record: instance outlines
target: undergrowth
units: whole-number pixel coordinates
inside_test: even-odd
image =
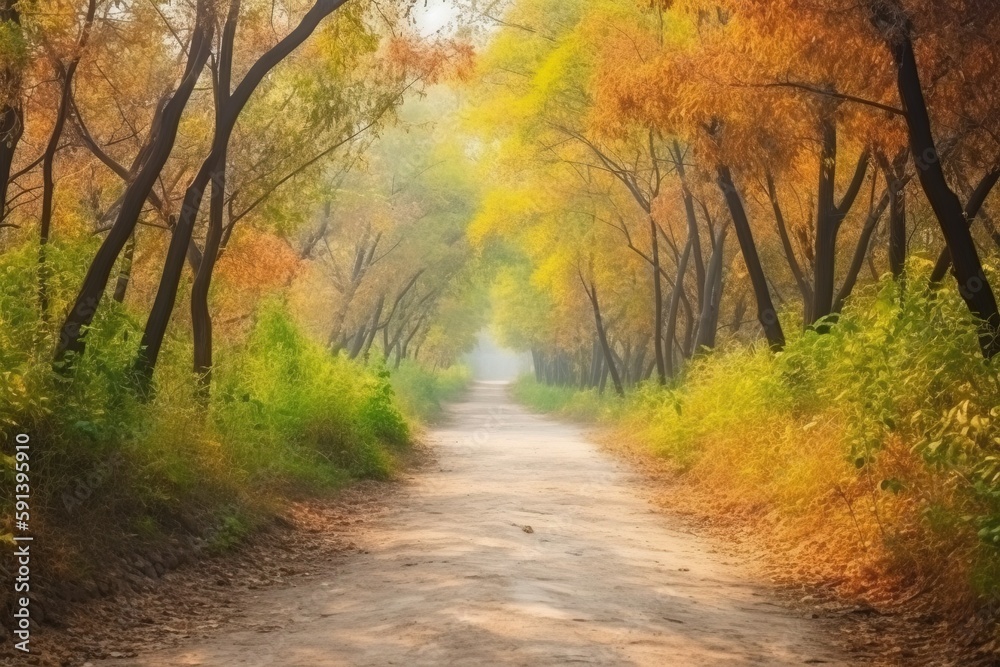
[[[430,370],[407,358],[391,374],[391,383],[399,398],[400,406],[404,413],[413,420],[423,423],[435,422],[442,416],[443,404],[456,398],[465,390],[471,380],[471,370],[463,365],[457,365],[446,369]]]
[[[461,370],[434,374],[406,365],[393,377],[383,364],[364,365],[335,355],[303,334],[281,300],[267,297],[255,311],[249,333],[237,341],[218,337],[210,398],[200,398],[191,366],[191,337],[182,325],[173,327],[156,370],[154,398],[144,403],[130,388],[129,372],[141,334],[142,315],[106,298],[87,334],[85,354],[74,359],[70,373],[52,370],[55,330],[77,287],[94,248],[78,243],[50,247],[49,313],[42,318],[37,301],[37,254],[31,246],[6,252],[0,270],[0,425],[4,444],[0,461],[0,483],[6,491],[14,488],[13,441],[19,432],[30,436],[31,532],[44,538],[37,564],[44,576],[69,576],[121,544],[154,540],[194,525],[216,537],[212,548],[225,549],[250,532],[256,517],[265,515],[285,496],[334,490],[355,479],[390,477],[411,440],[411,421],[431,416],[465,376]],[[0,494],[0,542],[11,543],[14,494]]]
[[[873,601],[890,602],[915,596],[956,613],[992,613],[1000,602],[1000,389],[996,368],[979,354],[974,325],[963,303],[947,289],[932,293],[927,289],[926,268],[915,261],[910,268],[909,290],[888,279],[856,296],[828,333],[800,332],[791,337],[785,350],[775,355],[762,345],[732,347],[695,360],[671,388],[643,385],[623,400],[608,395],[542,386],[525,377],[513,386],[514,397],[535,409],[611,424],[620,438],[670,463],[697,512],[736,527],[767,523],[767,545],[797,576],[819,578]]]

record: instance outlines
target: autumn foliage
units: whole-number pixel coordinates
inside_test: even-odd
[[[931,606],[959,616],[973,608],[991,609],[997,594],[993,462],[996,452],[990,361],[998,351],[995,259],[1000,239],[992,215],[1000,169],[998,51],[991,36],[1000,18],[996,4],[905,1],[733,0],[620,3],[528,0],[514,3],[480,58],[469,123],[483,136],[488,173],[496,183],[469,229],[476,245],[509,258],[494,287],[494,324],[508,343],[535,355],[535,378],[519,384],[519,395],[538,407],[587,416],[602,412],[623,437],[676,463],[701,515],[739,517],[730,527],[781,525],[782,549],[794,547],[816,564],[808,579],[846,568],[842,589],[886,605],[915,594],[904,581],[915,572]],[[625,401],[605,398],[614,389]]]

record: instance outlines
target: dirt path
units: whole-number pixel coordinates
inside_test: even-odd
[[[131,665],[543,665],[573,663],[607,665],[725,665],[844,664],[821,622],[783,606],[763,587],[748,582],[742,569],[715,553],[710,543],[676,528],[639,495],[636,476],[586,441],[580,429],[526,413],[506,400],[502,385],[477,384],[465,403],[453,407],[453,420],[430,435],[438,463],[420,474],[392,511],[361,538],[367,553],[349,557],[302,585],[266,590],[253,599],[238,601],[247,611],[238,628],[181,648],[100,664]]]

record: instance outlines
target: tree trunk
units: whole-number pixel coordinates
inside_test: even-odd
[[[616,392],[619,397],[624,397],[624,391],[622,383],[611,347],[608,341],[600,308],[596,285],[592,281],[589,286],[584,281],[584,288],[587,293],[592,305],[597,333],[605,358],[605,365],[612,379]]]
[[[78,67],[84,49],[88,43],[97,7],[97,0],[89,0],[88,8],[74,56],[64,68],[61,62],[56,61],[57,77],[62,86],[52,131],[42,157],[42,193],[38,266],[38,281],[39,307],[44,319],[48,309],[48,267],[46,261],[46,247],[50,238],[55,184],[54,177],[54,164],[55,158],[71,106],[73,78]]]
[[[731,171],[728,166],[720,165],[717,169],[719,186],[723,194],[732,217],[744,260],[751,280],[756,300],[758,317],[770,346],[774,350],[781,350],[785,344],[785,338],[771,298],[766,278],[759,257],[743,202],[732,178]]]
[[[420,330],[427,314],[426,310],[418,319],[416,324],[403,341],[402,346],[402,358],[408,358],[408,352],[411,342]]]
[[[692,306],[688,297],[682,290],[681,295],[681,304],[684,309],[685,321],[685,328],[682,352],[685,358],[689,358],[693,355],[694,335],[694,329],[696,322]]]
[[[954,273],[961,296],[972,314],[980,320],[978,336],[984,358],[991,358],[1000,352],[1000,313],[994,293],[987,279],[959,199],[947,183],[933,135],[931,123],[925,100],[912,40],[912,26],[899,8],[886,3],[870,3],[873,23],[877,29],[882,30],[897,67],[897,84],[901,100],[905,109],[911,149],[917,168],[920,182],[941,227],[954,267]]]
[[[213,338],[212,321],[208,301],[212,277],[219,256],[224,224],[228,146],[224,146],[218,158],[211,181],[208,229],[204,249],[192,287],[191,304],[193,343],[193,370],[199,382],[199,392],[203,399],[207,399],[210,391],[213,360]],[[223,30],[215,82],[216,113],[217,117],[223,114],[231,94],[231,77],[235,36],[242,0],[231,0],[229,12]],[[192,244],[189,238],[188,247]]]
[[[834,205],[837,150],[836,120],[829,116],[823,123],[822,149],[820,154],[819,183],[817,194],[817,211],[814,254],[814,297],[811,312],[812,324],[831,313],[834,297],[837,224]]]
[[[375,337],[381,326],[380,321],[386,295],[382,294],[376,304],[376,307],[373,314],[371,322],[371,327],[365,340],[362,355],[365,361],[367,362],[372,345],[374,341]]]
[[[173,309],[187,251],[192,235],[205,188],[213,177],[217,177],[223,169],[229,141],[237,120],[255,90],[269,72],[311,35],[321,20],[341,6],[347,0],[317,0],[295,28],[255,62],[232,94],[221,106],[221,113],[217,114],[212,150],[186,191],[180,215],[172,236],[156,297],[146,325],[140,349],[134,364],[134,373],[141,393],[147,393],[158,356]]]
[[[84,336],[85,328],[91,324],[117,258],[135,229],[144,204],[172,150],[183,111],[211,51],[213,30],[215,22],[210,15],[211,1],[199,0],[196,27],[192,36],[184,76],[174,94],[165,107],[158,132],[149,138],[148,157],[132,182],[127,186],[117,218],[91,264],[79,293],[61,328],[60,338],[54,355],[56,363],[63,362],[67,353],[83,353],[85,345]]]
[[[677,331],[678,313],[681,301],[688,262],[693,250],[694,241],[689,232],[689,239],[678,262],[677,274],[671,296],[667,318],[667,329],[665,337],[668,350],[666,361],[669,377],[675,378],[677,370],[675,366],[673,349]]]
[[[0,126],[0,223],[4,220],[7,213],[6,204],[14,156],[23,133],[24,127],[21,101],[22,72],[12,67],[8,67],[0,70]],[[20,14],[16,6],[18,0],[4,0],[0,5],[0,24],[11,24],[11,30],[20,32]]]
[[[982,212],[982,207],[990,193],[1000,179],[1000,169],[995,169],[985,175],[970,197],[964,210],[964,214],[968,224],[971,225]],[[944,278],[951,264],[951,256],[947,247],[940,253],[930,280],[932,285],[938,285]]]
[[[121,266],[116,283],[113,299],[119,303],[123,303],[126,295],[128,286],[130,281],[136,243],[136,238],[134,232],[125,247]]]
[[[343,326],[356,292],[357,284],[352,281],[341,296],[341,302],[334,314],[334,320],[328,340],[328,345],[335,354],[344,344]]]
[[[348,355],[350,359],[355,359],[359,356],[367,338],[367,329],[366,325],[362,325],[354,335],[352,344]]]
[[[700,236],[694,206],[693,196],[688,186],[685,168],[683,162],[683,155],[679,143],[675,140],[673,145],[675,164],[682,187],[682,197],[685,209],[685,214],[688,227],[689,240],[694,262],[698,294],[698,306],[702,308],[705,297],[704,286],[706,271],[700,241]]]
[[[213,338],[212,321],[208,301],[212,275],[217,262],[224,223],[226,167],[226,153],[222,154],[216,175],[212,179],[210,199],[209,223],[202,260],[192,287],[191,300],[194,364],[194,372],[199,379],[199,388],[203,398],[207,398],[210,390],[213,361]]]
[[[645,361],[648,350],[648,342],[644,340],[638,349],[638,353],[634,355],[630,368],[630,382],[633,386],[644,380]]]
[[[878,162],[886,180],[889,197],[889,217],[888,221],[889,233],[888,259],[890,270],[894,278],[898,280],[902,280],[907,252],[905,193],[905,169],[907,153],[903,151],[892,163],[881,153],[877,156]]]
[[[595,335],[592,345],[590,375],[588,383],[590,387],[596,387],[599,385],[602,371],[603,355],[603,350],[597,336]]]
[[[722,282],[724,251],[728,228],[728,224],[722,224],[714,243],[713,251],[707,271],[705,288],[706,298],[699,320],[698,331],[695,348],[697,351],[714,349],[716,342],[718,328],[719,310],[722,294]]]
[[[368,234],[367,229],[362,240],[355,248],[355,260],[351,271],[350,280],[343,288],[340,304],[334,314],[334,320],[328,340],[328,345],[335,354],[345,343],[343,332],[343,327],[357,291],[360,287],[370,265],[374,258],[374,251],[380,235],[376,237],[374,244],[369,248],[368,243]],[[328,225],[329,211],[329,203],[327,203],[323,229]]]
[[[664,356],[663,333],[664,326],[662,284],[662,278],[660,268],[658,233],[657,225],[653,217],[649,215],[649,224],[651,239],[651,251],[654,292],[654,317],[653,342],[655,353],[655,360],[657,372],[657,379],[660,385],[666,385],[666,366]]]

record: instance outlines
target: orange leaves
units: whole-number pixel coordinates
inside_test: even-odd
[[[216,270],[218,278],[228,286],[255,295],[287,285],[298,271],[298,257],[286,242],[270,234],[246,228],[240,234],[222,257]]]
[[[386,46],[388,63],[408,79],[420,79],[429,84],[450,78],[465,80],[470,77],[474,66],[475,54],[471,44],[463,40],[436,40],[430,43],[408,36],[391,38]]]
[[[804,0],[730,0],[720,3],[685,0],[664,15],[660,30],[612,35],[601,48],[593,81],[595,106],[591,119],[595,130],[614,136],[630,124],[651,125],[664,133],[685,139],[707,162],[723,161],[738,169],[761,173],[766,164],[773,172],[793,163],[802,152],[813,154],[823,115],[834,113],[851,135],[868,144],[878,134],[897,130],[901,124],[888,113],[862,103],[866,100],[892,107],[894,100],[892,73],[882,47],[865,28],[860,14],[835,24],[831,4]],[[848,102],[842,95],[859,98]]]

